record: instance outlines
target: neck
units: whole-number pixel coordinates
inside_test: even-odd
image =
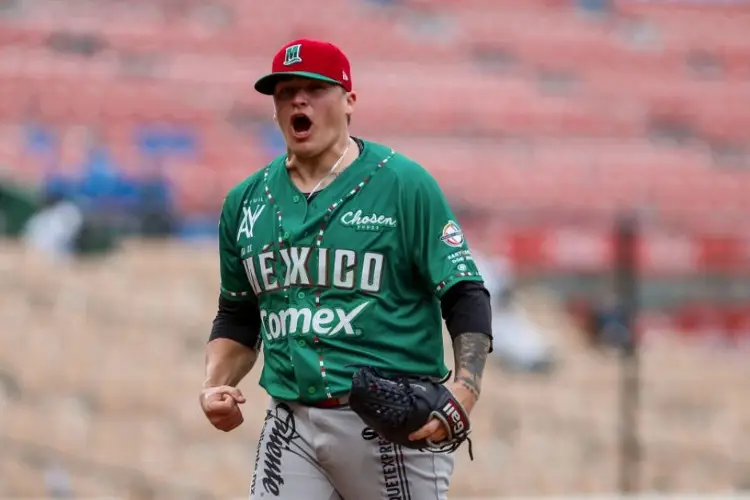
[[[351,161],[353,146],[349,145],[353,142],[347,132],[329,148],[317,156],[306,158],[302,158],[295,156],[290,152],[288,152],[287,167],[291,170],[304,182],[316,180],[328,174],[333,166],[341,157],[348,147],[347,158],[343,158],[337,169],[337,173],[344,169]]]

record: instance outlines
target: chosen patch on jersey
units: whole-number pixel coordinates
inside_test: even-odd
[[[462,231],[458,225],[453,221],[449,221],[443,228],[441,237],[440,238],[443,242],[452,247],[460,247],[464,241],[464,237]]]

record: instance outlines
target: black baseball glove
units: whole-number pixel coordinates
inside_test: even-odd
[[[363,422],[385,440],[405,447],[441,453],[449,453],[454,451],[466,440],[469,444],[469,454],[472,455],[471,442],[468,438],[471,429],[468,416],[460,404],[446,387],[425,377],[402,375],[389,377],[371,367],[362,367],[354,374],[349,399],[349,404],[352,410],[359,415]],[[410,441],[408,436],[426,424],[433,417],[439,419],[444,425],[448,435],[446,439],[435,444],[428,439],[417,441]]]

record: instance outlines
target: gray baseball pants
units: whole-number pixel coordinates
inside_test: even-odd
[[[348,406],[324,409],[271,399],[266,420],[259,440],[249,500],[446,500],[455,458],[450,454],[437,454],[404,448],[380,439]]]

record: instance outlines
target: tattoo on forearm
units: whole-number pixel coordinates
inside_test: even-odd
[[[455,338],[453,344],[455,360],[455,381],[462,384],[474,393],[478,399],[481,391],[481,380],[490,346],[491,339],[486,335],[479,333],[464,333]]]

